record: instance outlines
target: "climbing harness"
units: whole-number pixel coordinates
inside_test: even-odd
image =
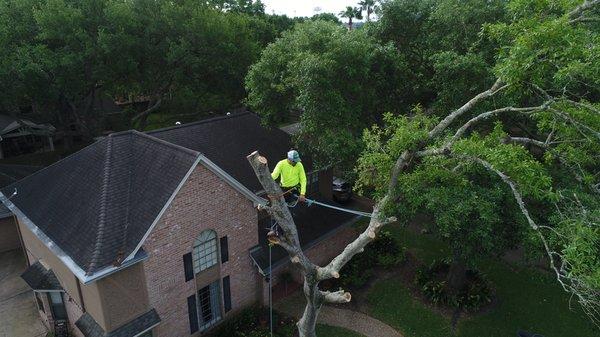
[[[284,197],[288,194],[292,192],[297,187],[293,187],[278,195],[269,195],[267,196],[271,199],[279,199],[280,197]]]

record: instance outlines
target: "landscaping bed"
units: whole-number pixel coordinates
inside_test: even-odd
[[[364,302],[354,307],[392,326],[407,337],[436,337],[445,336],[476,337],[485,336],[493,337],[516,336],[517,330],[522,329],[541,334],[547,337],[591,337],[599,335],[596,329],[575,303],[569,304],[568,294],[564,293],[553,277],[540,269],[510,265],[502,261],[490,260],[480,265],[480,269],[494,286],[495,300],[471,313],[463,313],[457,318],[455,310],[448,306],[433,305],[419,289],[414,280],[419,269],[447,256],[448,250],[443,243],[430,236],[393,224],[385,228],[404,246],[407,247],[406,260],[393,274],[387,271],[384,278],[375,280],[367,289],[361,290],[362,294],[354,294],[353,300]]]
[[[267,307],[254,306],[245,309],[216,328],[207,336],[214,337],[270,337],[269,315],[269,311]],[[273,337],[294,337],[298,336],[295,320],[274,310],[273,312],[274,332]],[[319,324],[317,327],[317,335],[327,337],[364,337],[358,333],[342,328]]]

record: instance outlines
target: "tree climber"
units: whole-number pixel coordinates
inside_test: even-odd
[[[282,160],[277,163],[271,175],[274,180],[280,177],[280,185],[284,192],[285,199],[288,204],[292,202],[297,198],[301,203],[306,201],[305,197],[307,180],[305,171],[300,158],[298,151],[292,149],[287,154],[287,159]]]

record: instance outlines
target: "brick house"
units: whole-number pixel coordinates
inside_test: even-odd
[[[257,115],[246,112],[144,133],[129,131],[112,134],[74,154],[28,177],[1,190],[0,199],[15,215],[29,266],[22,276],[32,289],[43,322],[58,335],[94,336],[200,336],[247,305],[266,302],[269,288],[268,277],[274,280],[289,267],[289,260],[281,249],[273,249],[272,260],[268,261],[265,234],[271,220],[258,212],[256,206],[265,201],[261,187],[244,156],[257,149],[269,159],[271,165],[284,156],[291,144],[288,135],[280,130],[263,128]],[[356,218],[327,209],[300,207],[294,211],[302,242],[309,256],[323,264],[352,239],[353,232],[349,226]],[[331,170],[311,171],[311,160],[304,160],[309,180],[309,196],[328,200],[331,196]],[[322,242],[334,235],[336,239]]]

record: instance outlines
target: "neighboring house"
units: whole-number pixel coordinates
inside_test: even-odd
[[[268,262],[265,235],[271,220],[257,210],[257,205],[266,202],[260,185],[245,157],[257,149],[270,160],[271,168],[291,147],[289,135],[278,129],[265,129],[256,115],[246,112],[145,133],[130,131],[112,134],[74,154],[2,190],[0,200],[16,215],[29,266],[22,276],[34,291],[40,313],[47,326],[59,336],[66,327],[75,336],[199,336],[245,306],[266,302],[269,286],[267,275],[275,279],[290,264],[281,249],[274,249],[272,263]],[[354,218],[326,209],[299,207],[294,210],[302,241],[309,256],[322,264],[351,239],[351,230],[344,225],[352,222]],[[309,174],[311,197],[331,197],[331,171],[311,172],[311,161],[307,157],[304,163]],[[321,241],[335,234],[336,240]],[[18,193],[9,199],[15,188]]]
[[[46,124],[38,124],[26,119],[18,119],[5,115],[0,115],[0,159],[3,158],[34,152],[54,151],[54,146],[53,137],[56,130],[52,125]]]
[[[11,211],[2,204],[0,204],[0,253],[21,247],[20,240],[17,229],[17,224]],[[37,166],[19,165],[10,165],[0,164],[0,187],[4,187],[13,183],[33,173],[41,168]]]

